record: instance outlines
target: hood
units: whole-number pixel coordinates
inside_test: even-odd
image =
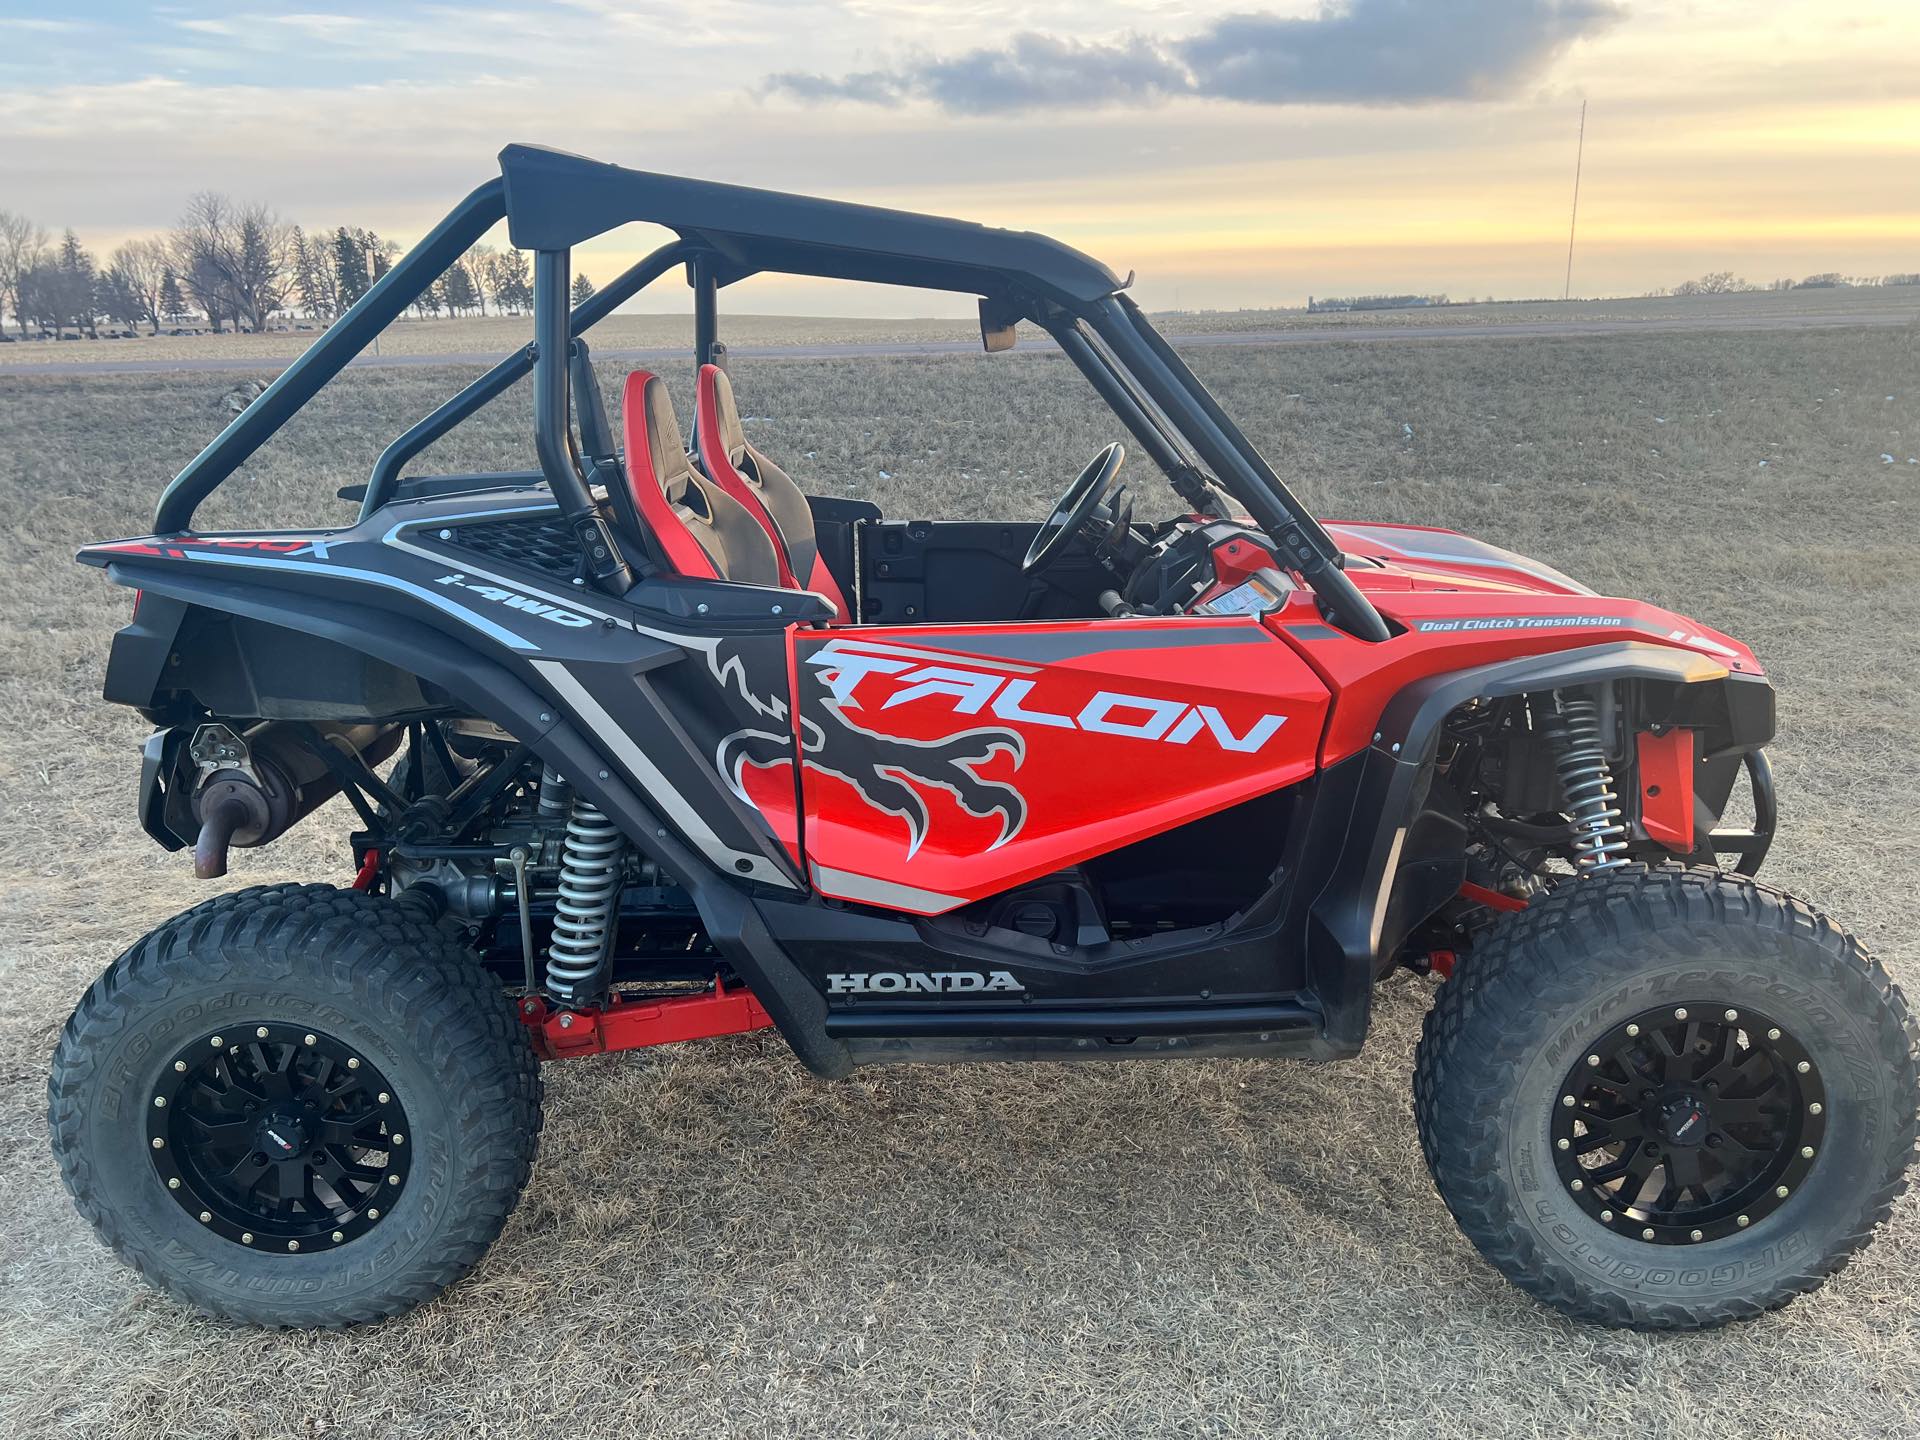
[[[1326,522],[1325,527],[1347,556],[1373,562],[1373,574],[1355,567],[1351,572],[1356,583],[1368,590],[1462,589],[1523,592],[1536,594],[1590,596],[1597,593],[1544,563],[1457,532],[1430,527],[1364,522]]]

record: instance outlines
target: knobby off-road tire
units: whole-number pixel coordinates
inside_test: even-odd
[[[123,1259],[159,1288],[208,1312],[252,1324],[283,1327],[333,1327],[388,1318],[431,1298],[466,1274],[497,1236],[529,1176],[542,1118],[539,1067],[509,1003],[467,950],[382,899],[320,885],[278,885],[225,895],[177,916],[134,945],[91,986],[63,1030],[49,1080],[52,1145],[77,1207]],[[355,1077],[374,1076],[406,1126],[386,1160],[396,1168],[377,1213],[293,1246],[222,1214],[205,1224],[167,1179],[184,1162],[188,1141],[154,1147],[197,1097],[177,1094],[173,1121],[153,1109],[154,1098],[199,1072],[173,1073],[204,1054],[240,1056],[263,1028],[262,1053],[311,1068],[320,1055],[352,1056]],[[373,1107],[378,1097],[362,1095],[349,1103]]]
[[[1699,1328],[1756,1316],[1818,1286],[1866,1244],[1902,1190],[1916,1144],[1916,1028],[1901,992],[1855,939],[1807,904],[1748,879],[1707,869],[1635,868],[1571,882],[1494,928],[1441,988],[1419,1045],[1414,1084],[1416,1127],[1439,1193],[1472,1243],[1519,1288],[1577,1319],[1640,1330]],[[1652,1244],[1622,1212],[1598,1212],[1595,1186],[1573,1190],[1568,1152],[1557,1149],[1575,1111],[1556,1117],[1605,1036],[1624,1037],[1635,1017],[1653,1017],[1633,1033],[1647,1035],[1672,1020],[1675,1006],[1716,1025],[1730,1011],[1764,1027],[1738,1043],[1782,1034],[1781,1086],[1812,1085],[1796,1106],[1818,1145],[1801,1149],[1799,1133],[1786,1140],[1786,1196],[1768,1179],[1751,1216],[1724,1217],[1709,1233],[1673,1228]],[[1691,1034],[1677,1021],[1664,1034]]]

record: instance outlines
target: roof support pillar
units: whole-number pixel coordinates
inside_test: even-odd
[[[698,252],[689,260],[689,276],[694,295],[696,374],[698,367],[717,362],[714,352],[717,341],[717,294],[718,286],[712,253]]]
[[[576,452],[571,417],[570,390],[570,252],[564,249],[536,251],[534,281],[535,334],[533,376],[536,452],[543,475],[583,549],[589,573],[598,589],[622,595],[635,580],[583,477]]]

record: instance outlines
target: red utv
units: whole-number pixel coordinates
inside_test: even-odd
[[[1773,691],[1748,648],[1679,613],[1594,592],[1545,565],[1460,534],[1409,525],[1323,524],[1306,512],[1104,265],[1041,235],[652,174],[522,146],[170,483],[149,534],[81,552],[142,600],[114,641],[105,694],[151,720],[139,791],[143,827],[210,879],[338,794],[358,810],[350,886],[274,885],[219,896],[158,928],[114,963],[84,997],[61,1038],[50,1084],[53,1143],[79,1208],[148,1279],[204,1309],[267,1325],[333,1325],[397,1314],[457,1279],[496,1236],[528,1177],[540,1124],[539,1062],[773,1026],[817,1075],[894,1062],[1354,1055],[1366,1037],[1373,986],[1401,965],[1441,981],[1415,1069],[1415,1119],[1441,1197],[1486,1256],[1522,1288],[1573,1316],[1608,1324],[1692,1328],[1759,1313],[1817,1285],[1865,1242],[1901,1188],[1916,1139],[1915,1031],[1900,993],[1857,941],[1809,905],[1753,880],[1773,833]],[[1044,523],[890,520],[871,504],[804,494],[741,425],[715,323],[717,291],[759,271],[908,285],[976,295],[988,351],[1030,321],[1087,379],[1166,492],[1125,475],[1119,438],[1086,464]],[[374,467],[352,527],[269,533],[196,533],[195,507],[502,216],[535,262],[535,339],[394,441]],[[583,334],[645,285],[684,266],[694,292],[698,375],[691,449],[660,379],[636,371],[609,415]],[[531,374],[537,471],[416,474],[422,448]],[[570,248],[631,221],[677,236],[570,313]],[[1750,790],[1751,827],[1722,824],[1737,785]]]

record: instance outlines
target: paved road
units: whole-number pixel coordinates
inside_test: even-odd
[[[1851,310],[1770,315],[1416,325],[1345,325],[1168,336],[1175,347],[1188,348],[1275,346],[1327,342],[1454,341],[1708,331],[1760,331],[1916,324],[1910,314]],[[8,363],[0,356],[0,376],[119,374],[162,372],[269,372],[284,368],[293,356],[277,357],[201,357]],[[741,358],[820,359],[978,354],[981,348],[976,340],[905,341],[736,346],[733,353]],[[354,367],[489,366],[501,359],[500,353],[368,354],[353,360]],[[595,350],[595,360],[643,361],[685,357],[686,347]],[[1057,350],[1049,339],[1023,339],[1021,349],[1037,353]]]

